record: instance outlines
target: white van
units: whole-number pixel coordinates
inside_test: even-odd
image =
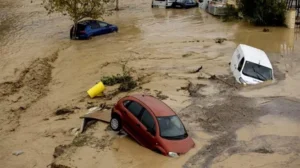
[[[268,57],[265,52],[259,49],[249,46],[242,44],[240,44],[235,51],[232,57],[232,59],[230,65],[231,70],[237,82],[241,83],[242,84],[257,84],[265,81],[272,80],[274,79],[273,70],[272,66]]]
[[[152,9],[154,7],[163,8],[167,8],[172,7],[174,1],[175,3],[175,0],[174,0],[153,0],[152,3]]]

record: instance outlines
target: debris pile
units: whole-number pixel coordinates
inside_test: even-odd
[[[16,151],[12,153],[13,155],[18,156],[23,154],[24,152],[20,150],[18,151]]]
[[[165,95],[162,94],[162,91],[156,91],[156,97],[160,99],[160,100],[164,100],[169,98],[169,96]]]
[[[56,158],[62,155],[69,146],[70,145],[60,145],[56,147],[53,154],[53,157]]]
[[[271,154],[275,152],[274,151],[270,149],[268,149],[264,147],[262,148],[256,149],[252,152],[267,154]]]
[[[224,42],[228,40],[225,38],[216,38],[215,41],[215,43],[222,44]]]

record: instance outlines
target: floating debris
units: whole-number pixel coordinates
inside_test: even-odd
[[[63,109],[58,109],[55,113],[56,115],[60,115],[69,114],[74,112],[74,110],[70,108],[61,108]]]
[[[20,150],[18,151],[16,151],[12,153],[13,155],[18,156],[23,154],[24,152]]]
[[[53,152],[53,157],[56,158],[62,155],[69,146],[67,145],[60,145],[56,147],[55,146],[54,154]]]
[[[190,72],[191,73],[197,73],[201,71],[203,67],[201,66],[195,70]]]
[[[266,28],[265,29],[264,27],[263,32],[270,32],[270,29]]]
[[[226,41],[228,40],[225,38],[216,38],[215,40],[215,44],[216,43],[222,44],[225,40]]]
[[[268,149],[264,147],[262,148],[256,149],[252,152],[267,154],[271,154],[275,152],[274,151],[270,149]]]

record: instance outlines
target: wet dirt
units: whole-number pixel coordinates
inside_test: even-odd
[[[209,132],[219,131],[218,136],[212,139],[209,144],[205,146],[195,155],[189,159],[183,167],[236,167],[244,165],[250,167],[271,167],[275,166],[273,158],[283,159],[286,161],[277,161],[283,167],[297,167],[298,163],[294,163],[299,157],[299,144],[298,142],[300,134],[299,129],[299,108],[295,111],[291,110],[299,105],[297,102],[281,98],[277,98],[272,100],[260,100],[254,104],[248,103],[254,100],[240,97],[238,99],[232,98],[226,98],[221,105],[212,105],[208,113],[201,112],[202,109],[198,107],[198,113],[193,113],[198,115],[198,122],[202,128]],[[286,110],[281,112],[278,108],[274,112],[274,106],[281,106],[281,108]],[[261,154],[269,154],[273,156],[261,156]],[[260,162],[260,157],[263,157],[268,160],[261,160]],[[232,107],[232,103],[238,103]],[[184,116],[184,118],[188,118],[191,116]],[[197,118],[197,116],[193,116],[190,118]],[[286,159],[285,155],[290,155]],[[255,162],[250,162],[252,158]],[[260,101],[264,101],[264,103],[259,103]],[[191,109],[186,110],[191,112]]]
[[[193,103],[181,112],[181,115],[183,112],[183,120],[188,120],[188,123],[192,123],[199,128],[211,133],[217,136],[212,139],[209,144],[205,146],[186,162],[183,167],[187,168],[194,167],[208,167],[212,166],[214,159],[220,155],[226,150],[236,144],[236,138],[235,131],[239,128],[245,125],[253,123],[258,117],[266,114],[255,107],[257,106],[256,102],[248,98],[240,97],[232,95],[234,93],[233,89],[223,83],[218,87],[226,88],[227,86],[227,90],[217,94],[219,98],[212,102],[212,97],[206,97],[201,99],[195,98]],[[212,104],[207,104],[208,101]]]
[[[6,131],[8,124],[9,126],[9,131],[14,130],[18,128],[20,115],[28,108],[39,99],[46,95],[48,91],[47,85],[51,80],[52,63],[57,59],[58,55],[56,51],[51,57],[41,59],[37,59],[32,62],[29,66],[22,71],[17,81],[9,82],[5,82],[0,84],[0,108],[2,109],[3,115],[1,115],[1,119],[3,122],[1,123],[2,131]]]
[[[151,9],[149,1],[120,1],[121,10],[106,18],[106,21],[119,26],[119,33],[97,37],[87,41],[70,41],[68,38],[71,22],[67,17],[56,14],[49,17],[37,1],[32,2],[21,0],[17,3],[6,0],[0,0],[1,34],[0,89],[1,124],[0,131],[0,162],[3,167],[45,167],[53,162],[56,167],[197,167],[207,168],[232,167],[286,167],[295,168],[299,167],[299,103],[300,93],[297,89],[300,78],[299,59],[300,48],[299,31],[282,28],[268,28],[270,32],[263,32],[262,28],[258,28],[242,23],[224,23],[199,9],[179,10]],[[135,93],[145,93],[154,95],[161,99],[176,111],[184,123],[189,133],[196,143],[196,147],[186,154],[176,158],[164,157],[140,146],[129,137],[111,132],[104,123],[95,123],[83,134],[76,136],[71,130],[77,130],[81,123],[80,117],[87,113],[87,107],[97,106],[103,102],[112,106],[120,97]],[[228,63],[235,48],[240,42],[266,50],[275,69],[277,81],[259,85],[242,87],[236,84],[229,71]],[[90,99],[85,92],[104,76],[115,75],[122,72],[122,62],[126,61],[131,73],[138,82],[138,87],[129,92],[117,93],[105,98],[101,97]],[[65,107],[77,107],[71,115],[55,116],[56,110]],[[68,145],[60,155],[53,159],[54,149],[60,145]],[[10,155],[14,150],[21,150],[25,153],[17,157]],[[107,87],[113,94],[117,86]],[[215,39],[228,39],[220,43],[215,43]],[[202,66],[201,70],[194,72]]]

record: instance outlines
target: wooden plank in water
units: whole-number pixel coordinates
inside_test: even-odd
[[[111,118],[111,112],[109,111],[94,111],[96,112],[89,113],[79,118],[92,119],[93,119],[101,121],[107,123],[109,123]]]
[[[95,122],[95,120],[100,121],[106,123],[110,123],[111,116],[111,112],[109,111],[102,111],[96,110],[98,111],[95,111],[88,113],[83,116],[79,117],[83,119],[80,130],[80,133],[82,133],[87,129],[88,125],[89,122],[94,120]]]

